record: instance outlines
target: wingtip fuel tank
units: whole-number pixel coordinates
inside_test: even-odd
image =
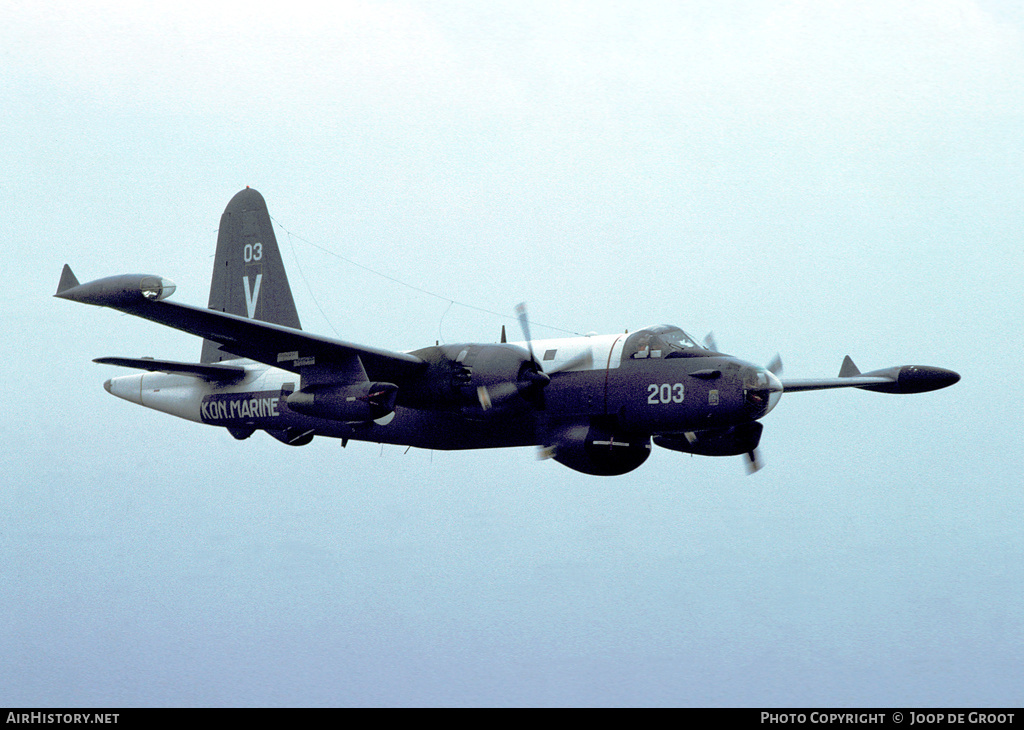
[[[951,370],[932,366],[909,365],[866,373],[864,377],[873,376],[885,376],[893,378],[893,382],[886,384],[858,386],[864,390],[878,392],[898,394],[911,394],[927,392],[944,388],[953,385],[962,378],[958,373]]]
[[[69,266],[65,265],[55,297],[100,306],[124,306],[145,301],[156,301],[168,298],[176,290],[176,285],[171,280],[155,275],[133,274],[117,275],[79,284]]]

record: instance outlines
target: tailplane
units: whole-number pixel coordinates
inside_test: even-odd
[[[247,187],[235,195],[228,204],[221,218],[208,308],[214,310],[297,329],[301,327],[266,204],[262,194]],[[214,342],[204,339],[201,362],[210,363],[237,357]]]

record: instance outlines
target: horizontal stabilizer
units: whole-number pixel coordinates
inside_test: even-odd
[[[198,377],[211,382],[226,383],[237,381],[245,377],[245,369],[238,366],[215,364],[203,364],[158,360],[150,358],[131,358],[105,357],[94,359],[95,363],[135,368],[157,372],[178,373]]]

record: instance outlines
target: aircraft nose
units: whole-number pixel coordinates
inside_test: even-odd
[[[104,390],[105,389],[108,393],[112,393],[112,384],[110,378],[103,383]]]
[[[746,413],[755,419],[760,419],[772,410],[778,402],[784,389],[783,385],[776,375],[766,368],[750,364],[744,372],[744,381],[743,388]]]

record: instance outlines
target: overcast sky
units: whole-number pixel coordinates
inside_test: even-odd
[[[715,705],[1020,706],[1024,701],[1024,556],[1021,425],[1024,306],[1024,12],[1018,2],[939,0],[611,2],[0,2],[0,232],[8,253],[0,270],[6,405],[0,427],[0,705]],[[102,381],[128,371],[89,362],[100,355],[197,360],[200,340],[126,315],[51,298],[65,262],[83,281],[128,271],[160,274],[177,282],[176,301],[206,305],[219,213],[246,184],[260,190],[270,207],[304,329],[397,351],[441,342],[495,341],[519,301],[528,301],[537,337],[675,323],[700,338],[713,329],[720,349],[759,363],[781,352],[788,376],[835,376],[846,353],[864,370],[903,364],[941,365],[964,376],[952,389],[906,397],[851,391],[788,394],[764,422],[764,470],[747,477],[742,458],[710,459],[656,449],[643,467],[620,478],[586,477],[524,449],[444,453],[323,440],[292,449],[260,433],[245,441],[107,395]]]

